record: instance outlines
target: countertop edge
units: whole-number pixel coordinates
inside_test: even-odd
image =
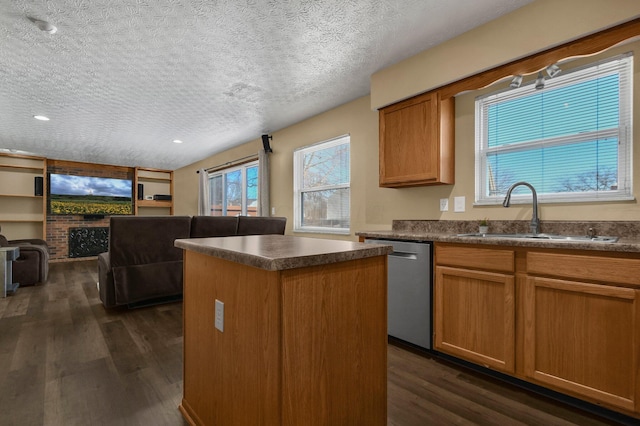
[[[459,236],[455,233],[427,232],[385,231],[362,231],[356,233],[357,236],[367,238],[413,241],[427,241],[453,243],[486,245],[493,246],[498,245],[502,246],[563,249],[572,250],[582,250],[627,253],[640,253],[640,239],[629,239],[621,238],[615,243],[591,242],[573,242],[558,240],[544,240],[505,238],[494,237],[492,238],[474,237],[468,236],[463,237]]]
[[[174,244],[178,248],[188,250],[257,268],[272,271],[276,271],[323,265],[327,264],[367,258],[386,255],[392,252],[392,246],[377,244],[349,243],[353,248],[319,253],[299,253],[294,255],[276,256],[271,257],[252,253],[243,252],[239,250],[220,247],[215,245],[216,238],[191,238],[189,239],[177,239]]]

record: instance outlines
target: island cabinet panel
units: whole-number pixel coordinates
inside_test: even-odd
[[[640,348],[640,310],[638,306],[640,291],[627,288],[538,277],[527,277],[523,304],[524,310],[524,373],[529,378],[559,390],[617,407],[636,412],[640,410],[638,379]]]
[[[435,272],[435,287],[434,291],[435,309],[435,349],[503,372],[515,373],[515,292],[513,275],[438,266]]]
[[[386,425],[386,275],[386,256],[378,256],[323,265],[276,271],[265,270],[186,250],[184,270],[184,394],[180,410],[191,425],[268,425],[281,426],[314,425]],[[224,302],[224,332],[214,328],[215,299]]]
[[[352,262],[306,268],[305,271],[287,270],[282,272],[282,300],[283,322],[282,329],[283,425],[386,425],[386,376],[376,372],[386,371],[386,358],[387,336],[378,332],[386,329],[386,283],[378,278],[386,273],[386,260],[375,257]]]
[[[181,410],[196,425],[225,425],[240,424],[271,425],[279,424],[281,418],[280,405],[280,328],[281,324],[280,305],[279,273],[245,266],[195,252],[186,251],[184,270],[184,394]],[[224,331],[220,332],[214,326],[214,308],[216,299],[224,303]]]
[[[396,187],[441,184],[454,184],[454,98],[441,99],[439,92],[431,92],[382,108],[379,113],[379,139],[380,170],[379,183],[381,187]]]

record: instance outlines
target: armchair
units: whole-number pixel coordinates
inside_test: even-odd
[[[45,240],[39,239],[26,239],[8,240],[4,235],[0,234],[0,247],[20,247],[20,256],[14,261],[12,266],[13,274],[13,280],[23,286],[29,286],[46,282],[48,276],[49,264],[49,247]]]

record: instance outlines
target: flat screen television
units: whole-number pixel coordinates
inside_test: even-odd
[[[55,215],[130,215],[134,212],[132,206],[133,189],[131,180],[101,177],[84,176],[50,173],[49,178],[48,193],[48,214]]]

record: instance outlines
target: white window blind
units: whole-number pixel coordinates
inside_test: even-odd
[[[338,138],[301,148],[294,151],[294,231],[303,232],[313,232],[347,234],[350,232],[350,136],[346,135]]]
[[[516,89],[509,89],[476,98],[476,204],[496,204],[502,201],[510,185],[520,181],[526,181],[535,187],[541,201],[551,202],[584,201],[599,201],[632,199],[632,80],[633,55],[629,53],[564,72],[553,78],[547,78],[543,89],[535,89],[533,82]],[[513,201],[530,199],[528,188],[517,188],[513,194]]]

